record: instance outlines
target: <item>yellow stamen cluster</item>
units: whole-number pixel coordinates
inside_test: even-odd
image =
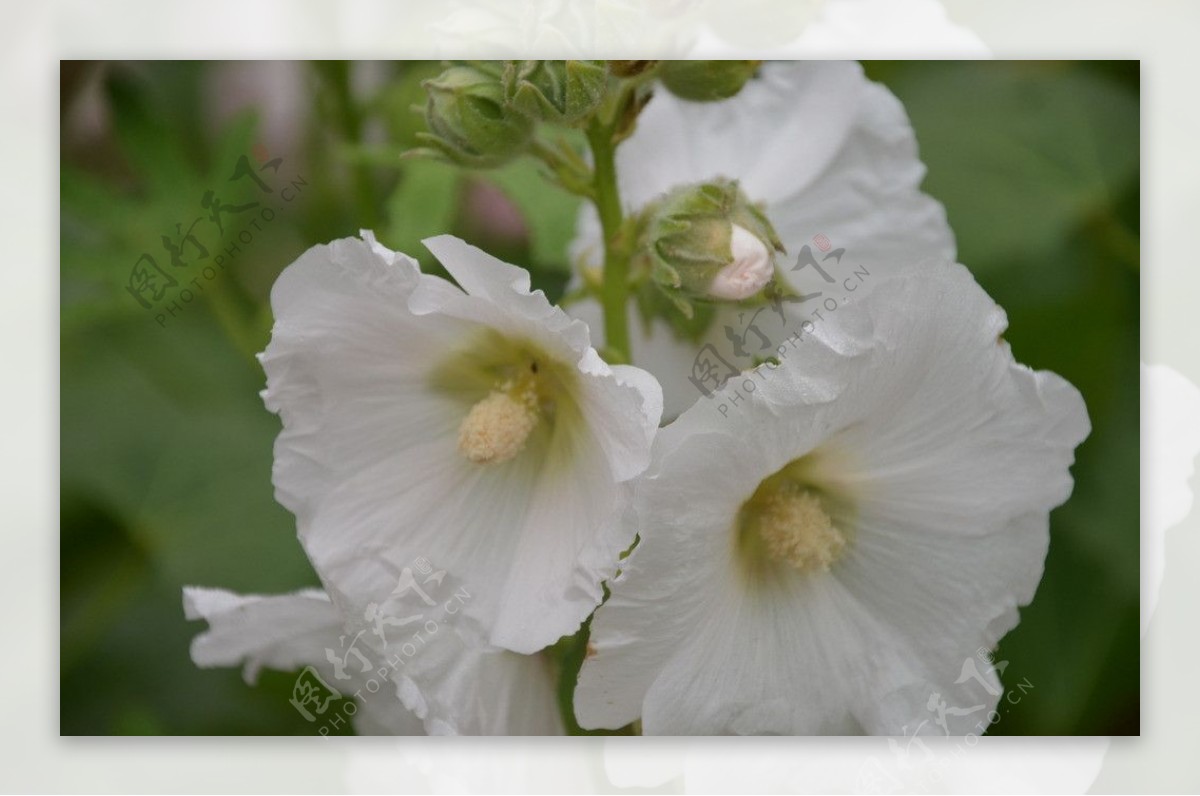
[[[758,508],[757,529],[768,552],[777,560],[784,561],[800,572],[827,571],[840,555],[846,544],[845,538],[823,507],[820,499],[810,491],[785,489],[766,497]]]
[[[527,381],[522,383],[508,382],[493,390],[483,399],[474,405],[460,425],[458,436],[458,448],[461,454],[472,462],[482,464],[510,461],[523,450],[529,437],[538,424],[540,414],[537,393],[532,384]]]

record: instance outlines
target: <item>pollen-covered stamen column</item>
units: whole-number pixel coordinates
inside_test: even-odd
[[[504,382],[495,388],[483,399],[474,405],[459,427],[458,450],[470,461],[481,464],[506,462],[514,458],[523,450],[530,435],[537,426],[541,413],[534,375]]]
[[[845,537],[825,509],[820,498],[811,491],[799,488],[783,488],[775,490],[763,500],[755,518],[756,529],[772,558],[786,563],[799,572],[828,571],[841,554],[846,544]]]
[[[852,502],[846,494],[835,495],[820,485],[818,456],[811,454],[790,463],[778,472],[764,479],[753,494],[740,508],[738,518],[738,543],[744,563],[758,580],[778,563],[803,574],[828,571],[842,557],[849,543],[847,517],[852,511]]]

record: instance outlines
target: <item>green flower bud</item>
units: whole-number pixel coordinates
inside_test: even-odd
[[[758,69],[762,62],[755,60],[702,60],[698,61],[664,61],[659,72],[659,77],[666,88],[675,95],[686,100],[704,102],[724,100],[737,94]]]
[[[424,83],[428,96],[425,114],[428,132],[418,134],[418,139],[447,160],[464,166],[484,168],[500,165],[520,154],[529,146],[533,132],[533,121],[507,107],[504,100],[500,74],[484,65],[457,65],[449,68],[437,77]]]
[[[735,181],[717,177],[714,181],[675,188],[645,210],[641,222],[635,261],[688,318],[692,317],[692,299],[740,301],[758,294],[774,277],[776,254],[785,251],[772,226],[760,209],[748,200]]]
[[[579,124],[594,112],[603,100],[608,82],[608,72],[604,61],[567,60],[563,61],[508,61],[504,68],[504,92],[506,100],[513,108],[534,120],[569,125]]]

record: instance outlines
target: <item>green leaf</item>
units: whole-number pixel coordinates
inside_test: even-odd
[[[1058,242],[1066,230],[1097,216],[1105,217],[1126,185],[1137,177],[1139,166],[1139,102],[1138,95],[1099,71],[1072,64],[967,62],[948,67],[937,63],[906,65],[891,70],[888,85],[903,102],[916,130],[921,156],[929,170],[924,189],[944,203],[960,244],[960,260],[978,271],[1010,267],[1040,271],[1032,289],[1046,292],[1070,289],[1074,275],[1030,255]]]
[[[479,172],[479,176],[494,183],[518,206],[530,231],[530,255],[535,264],[546,270],[571,271],[571,264],[568,254],[568,245],[574,237],[581,199],[554,187],[542,174],[544,167],[538,162],[528,157],[494,170]]]
[[[462,181],[462,172],[457,167],[432,160],[409,160],[404,162],[399,182],[386,203],[387,222],[380,236],[381,242],[393,249],[423,260],[430,257],[420,242],[425,238],[449,232],[457,212]]]
[[[177,224],[186,230],[198,218],[194,233],[203,246],[213,253],[228,245],[236,231],[228,223],[223,237],[207,218],[200,200],[210,188],[226,203],[256,200],[241,186],[230,186],[228,181],[238,158],[252,152],[256,123],[252,115],[243,115],[224,129],[206,158],[194,153],[193,135],[181,129],[181,117],[164,117],[153,98],[166,90],[154,81],[120,77],[111,81],[115,131],[121,154],[132,170],[123,180],[103,180],[71,164],[63,164],[60,186],[62,202],[60,237],[62,282],[60,302],[64,330],[101,319],[138,318],[153,326],[153,312],[142,308],[128,291],[131,270],[145,253],[183,282],[199,274],[196,262],[178,272],[172,268],[161,240],[166,235],[178,241]],[[169,302],[177,297],[178,287],[163,299]]]
[[[271,483],[272,447],[279,425],[258,398],[265,379],[257,366],[240,356],[204,307],[192,307],[164,329],[138,318],[63,334],[61,383],[61,481],[64,495],[81,495],[115,513],[163,577],[180,586],[195,583],[261,592],[293,588],[315,582],[296,538],[292,516],[275,502]]]

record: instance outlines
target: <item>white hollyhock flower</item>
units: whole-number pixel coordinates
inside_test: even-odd
[[[780,364],[761,366],[690,409],[660,433],[635,503],[640,540],[592,622],[593,655],[583,665],[575,697],[576,714],[584,727],[618,727],[640,716],[647,734],[963,732],[984,725],[1000,691],[995,674],[978,658],[1017,622],[1017,608],[1033,598],[1048,545],[1048,512],[1071,494],[1073,451],[1091,429],[1080,393],[1056,375],[1019,366],[1001,336],[1007,319],[962,266],[944,265],[892,278],[844,313],[841,325],[826,325],[777,350]]]
[[[368,680],[378,678],[377,668],[363,653],[361,645],[346,637],[340,615],[323,591],[311,589],[275,596],[239,595],[220,589],[186,587],[183,594],[185,615],[188,620],[206,619],[211,627],[194,639],[191,648],[192,661],[201,668],[242,666],[245,682],[254,684],[261,668],[302,672],[297,681],[299,690],[293,696],[298,710],[306,711],[316,733],[336,719],[339,727],[351,719],[360,735],[410,735],[423,733],[422,721],[402,704],[393,685],[376,679],[374,691],[368,692]],[[357,692],[360,696],[354,709],[347,706]],[[315,679],[305,668],[312,667],[319,679]]]
[[[425,242],[460,285],[420,273],[414,260],[386,249],[365,232],[365,240],[347,239],[312,248],[282,273],[271,292],[275,321],[271,343],[260,357],[267,374],[266,405],[284,421],[275,449],[274,481],[278,500],[296,515],[300,539],[331,598],[346,618],[374,624],[409,562],[420,557],[434,561],[474,595],[463,611],[482,628],[483,641],[530,654],[575,631],[601,598],[601,584],[633,537],[618,521],[634,478],[644,470],[661,411],[661,393],[652,376],[631,366],[608,367],[590,346],[587,325],[569,318],[530,286],[528,273],[447,235]]]
[[[476,643],[466,643],[450,628],[413,658],[379,655],[357,634],[348,633],[327,594],[314,588],[277,596],[238,595],[224,590],[190,587],[184,589],[185,617],[206,620],[211,628],[194,639],[191,652],[194,663],[203,668],[242,665],[245,680],[253,685],[261,668],[300,672],[294,705],[312,718],[315,733],[332,731],[335,718],[341,725],[349,715],[359,735],[467,734],[474,735],[552,735],[564,733],[558,712],[553,673],[541,656],[527,656]],[[304,667],[312,667],[320,679],[314,680]]]
[[[660,90],[639,117],[635,133],[616,151],[621,200],[631,214],[672,188],[723,177],[735,180],[750,201],[761,204],[788,252],[780,256],[779,277],[811,302],[784,304],[787,321],[767,310],[756,323],[771,343],[782,342],[798,317],[807,317],[827,299],[847,296],[845,281],[856,268],[870,274],[851,285],[860,296],[887,274],[922,262],[954,260],[956,247],[941,204],[918,190],[925,173],[904,107],[885,87],[866,80],[857,62],[769,62],[734,98],[716,103],[692,103]],[[734,355],[725,327],[744,335],[751,313],[739,319],[740,308],[723,308],[700,343],[679,339],[662,319],[644,325],[631,310],[633,362],[653,373],[663,386],[666,418],[673,418],[702,395],[693,382],[693,364],[703,343],[711,343],[735,368],[750,368],[751,358]],[[585,204],[572,250],[580,264],[595,266],[601,262],[600,228],[594,209]],[[598,346],[600,307],[590,299],[569,307],[572,315],[589,322]],[[820,268],[797,263],[806,245]],[[757,353],[758,337],[749,337],[747,354]]]

